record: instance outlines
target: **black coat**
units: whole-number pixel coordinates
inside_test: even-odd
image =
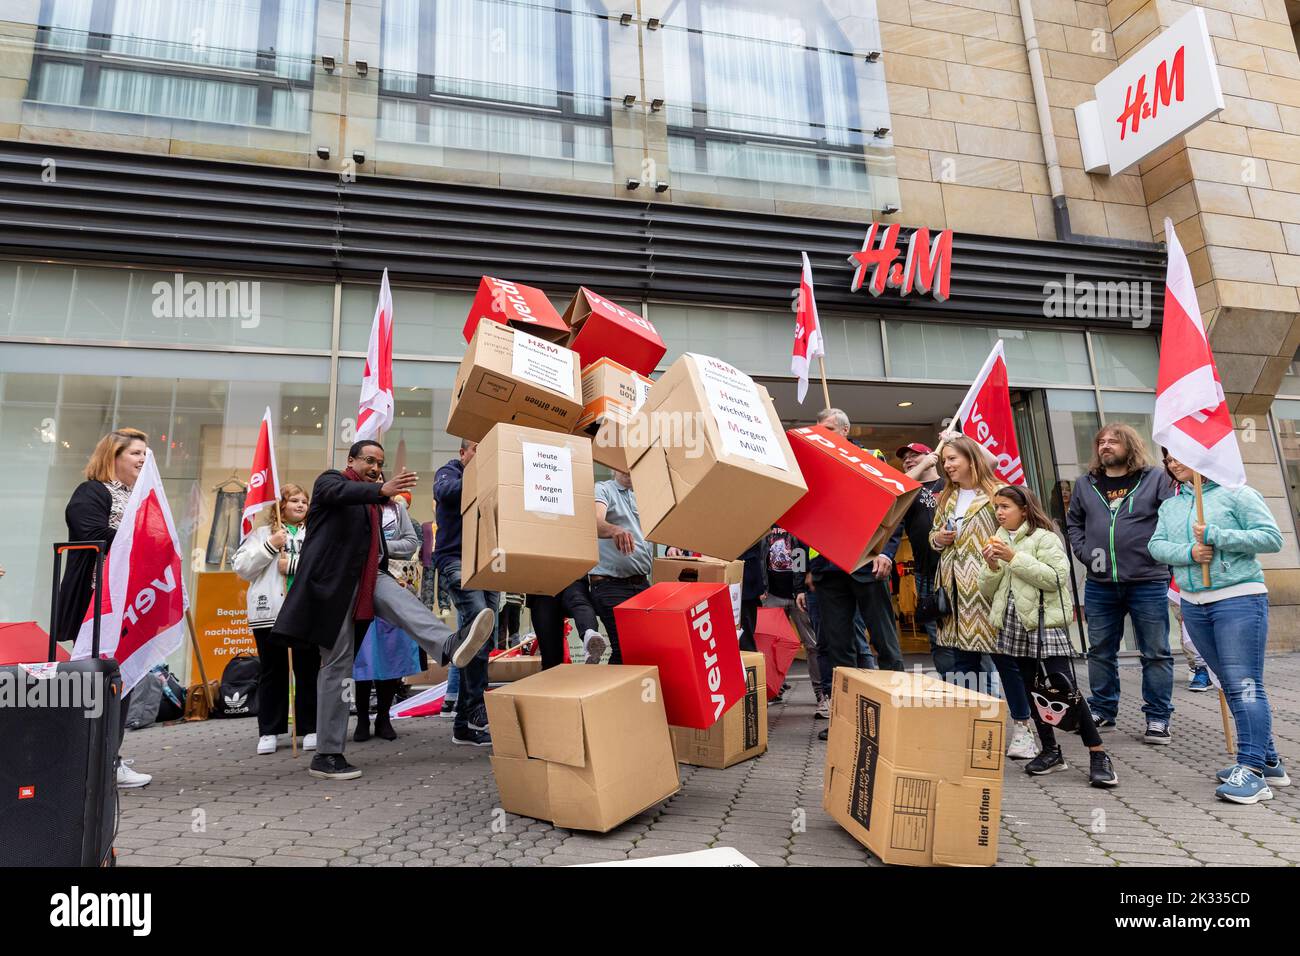
[[[90,605],[93,579],[97,558],[92,551],[73,551],[64,554],[65,566],[58,596],[58,622],[55,636],[58,641],[74,641]],[[113,498],[106,486],[98,481],[86,480],[75,489],[65,509],[65,517],[69,541],[104,541],[111,545],[116,533],[109,525]]]
[[[379,483],[348,480],[340,470],[330,470],[320,475],[314,484],[309,511],[305,522],[307,531],[294,580],[272,630],[272,637],[291,643],[305,642],[325,648],[333,648],[341,629],[355,590],[360,582],[371,539],[371,510],[364,506],[385,504],[388,499],[381,495]],[[380,570],[386,570],[387,555],[382,534],[380,538]]]

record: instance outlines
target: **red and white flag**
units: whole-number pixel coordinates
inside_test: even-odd
[[[1003,343],[999,338],[955,415],[955,423],[960,423],[961,432],[983,447],[989,456],[996,477],[1010,485],[1021,485],[1026,483],[1015,431],[1009,393],[1008,375]]]
[[[1152,437],[1183,464],[1220,485],[1238,488],[1246,483],[1245,472],[1225,396],[1202,321],[1190,267],[1169,217],[1165,221],[1168,260],[1161,349]]]
[[[251,532],[256,514],[266,507],[274,506],[279,496],[278,474],[276,468],[272,435],[271,410],[267,407],[261,424],[253,458],[241,527],[241,541]]]
[[[105,562],[100,656],[116,658],[120,666],[124,694],[132,689],[152,668],[161,663],[181,644],[185,633],[188,600],[182,577],[181,548],[152,450],[147,452],[146,460],[132,491]],[[89,658],[92,649],[93,603],[76,639],[72,656],[74,660]]]
[[[804,401],[808,388],[808,369],[812,360],[825,355],[824,347],[815,300],[810,262],[805,251],[802,255],[803,267],[795,307],[797,315],[791,367],[798,380],[797,398],[800,403]]]
[[[377,306],[370,335],[355,433],[356,440],[376,439],[391,426],[394,418],[394,405],[392,361],[393,341],[393,307],[386,268],[383,273]]]

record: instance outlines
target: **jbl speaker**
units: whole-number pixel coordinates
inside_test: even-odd
[[[99,866],[108,864],[115,830],[117,799],[115,766],[121,717],[121,681],[116,661],[91,659],[57,664],[11,665],[0,667],[0,867],[59,866]]]

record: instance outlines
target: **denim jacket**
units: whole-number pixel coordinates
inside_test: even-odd
[[[1207,480],[1202,484],[1207,543],[1215,548],[1210,566],[1210,590],[1248,583],[1264,583],[1264,574],[1255,554],[1280,552],[1283,541],[1277,524],[1260,493],[1248,487],[1225,488]],[[1193,525],[1196,521],[1195,493],[1191,484],[1182,484],[1176,495],[1160,505],[1156,530],[1148,545],[1152,558],[1172,567],[1179,589],[1189,594],[1207,590],[1198,564],[1192,560]]]

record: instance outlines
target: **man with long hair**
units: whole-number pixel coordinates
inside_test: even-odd
[[[1067,513],[1067,531],[1073,555],[1087,567],[1084,603],[1090,649],[1088,666],[1091,710],[1100,729],[1114,727],[1121,695],[1117,661],[1126,615],[1132,621],[1142,665],[1143,712],[1146,718],[1145,743],[1169,744],[1169,724],[1172,713],[1173,659],[1170,649],[1167,595],[1171,569],[1152,558],[1147,546],[1154,531],[1161,502],[1173,495],[1171,483],[1160,469],[1153,468],[1145,443],[1131,425],[1107,424],[1095,435],[1089,472],[1076,481]]]

